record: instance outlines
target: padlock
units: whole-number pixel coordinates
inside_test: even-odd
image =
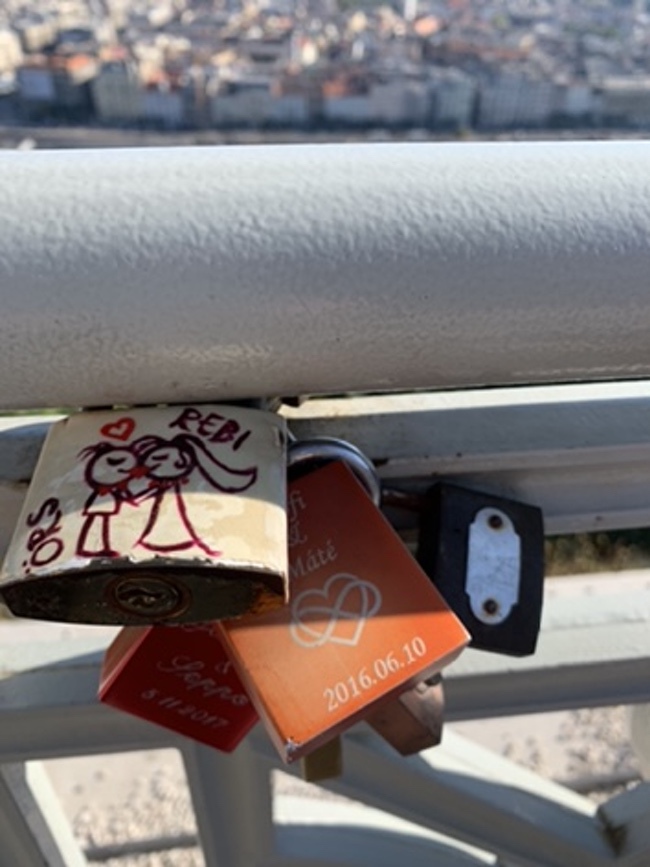
[[[120,631],[106,652],[100,676],[99,699],[106,704],[169,729],[224,752],[231,752],[254,726],[258,717],[230,660],[226,654],[214,626],[208,623],[166,626],[126,627]]]
[[[411,755],[439,745],[442,738],[444,707],[444,695],[441,675],[436,675],[419,683],[414,687],[400,695],[398,699],[381,705],[366,715],[365,721],[402,755]]]
[[[287,601],[288,573],[286,534],[286,430],[284,421],[273,413],[248,408],[202,405],[136,409],[120,412],[93,411],[77,414],[53,425],[44,446],[0,576],[0,593],[11,610],[19,616],[92,623],[146,624],[207,621],[280,606]]]
[[[544,534],[542,511],[537,507],[441,482],[428,490],[421,516],[417,559],[446,600],[472,635],[471,647],[521,657],[534,653],[540,626],[543,597],[544,567]]]
[[[288,506],[291,604],[283,609],[252,617],[218,623],[227,650],[236,664],[248,692],[283,761],[292,762],[325,743],[363,717],[372,708],[395,697],[453,660],[468,642],[469,636],[350,470],[339,460],[289,483]]]
[[[304,781],[315,783],[342,776],[343,770],[343,751],[341,737],[337,736],[301,758],[301,771]]]
[[[290,443],[287,459],[288,475],[290,480],[295,480],[333,461],[342,461],[351,470],[374,504],[378,508],[381,502],[381,487],[377,473],[372,463],[363,452],[351,443],[338,438],[324,436],[299,441],[288,431],[288,436]]]
[[[410,755],[439,744],[442,735],[444,700],[440,674],[420,683],[395,698],[384,701],[363,718],[373,729],[403,755]],[[308,440],[291,442],[289,457],[290,476],[310,471],[334,459],[344,459],[377,508],[381,503],[381,488],[377,474],[373,466],[362,452],[350,443],[334,438],[322,437]],[[336,755],[331,746],[327,745],[318,756],[311,754],[303,759],[303,773],[309,779],[324,779],[340,775],[342,771],[342,746]]]

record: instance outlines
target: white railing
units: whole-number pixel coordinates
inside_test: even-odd
[[[182,751],[197,817],[199,839],[208,865],[394,864],[395,846],[409,855],[410,863],[491,864],[496,856],[509,865],[644,864],[650,843],[637,816],[649,806],[644,785],[597,811],[589,801],[447,733],[443,747],[408,762],[393,755],[361,727],[345,739],[345,776],[330,787],[389,813],[378,820],[353,810],[341,815],[328,805],[303,807],[269,795],[269,771],[280,764],[260,730],[233,756],[227,758],[97,704],[96,693],[101,655],[111,633],[95,628],[84,641],[46,640],[35,626],[32,640],[0,649],[0,764],[5,766],[0,802],[2,840],[7,840],[7,865],[35,863],[33,851],[46,851],[51,865],[83,865],[85,856],[68,831],[35,759],[172,746]],[[555,530],[625,523],[639,526],[648,520],[648,508],[639,488],[649,489],[645,419],[650,416],[650,386],[638,383],[615,388],[611,385],[540,387],[525,390],[321,400],[286,411],[298,436],[338,433],[359,443],[380,464],[385,488],[418,489],[435,476],[542,503]],[[449,721],[590,706],[650,702],[650,577],[643,587],[622,578],[618,595],[567,600],[548,589],[538,652],[521,660],[467,650],[449,670],[446,680],[446,713]],[[0,437],[0,537],[7,538],[49,420],[12,420]],[[407,512],[393,515],[407,540],[414,533]],[[418,833],[400,824],[403,820],[416,824]],[[610,832],[611,824],[635,833]]]
[[[649,785],[642,785],[597,810],[593,803],[447,731],[442,746],[409,760],[397,756],[362,726],[345,737],[345,774],[326,787],[386,812],[380,824],[352,807],[346,815],[324,803],[288,808],[286,798],[271,801],[269,773],[281,764],[260,727],[232,756],[225,756],[98,704],[96,694],[102,652],[108,640],[105,630],[94,630],[85,638],[64,638],[70,627],[63,627],[56,640],[45,641],[38,627],[18,645],[5,639],[0,687],[0,829],[3,843],[0,865],[38,863],[32,852],[44,850],[52,867],[85,863],[38,764],[33,760],[175,746],[183,756],[196,816],[200,843],[208,865],[233,865],[390,864],[399,845],[412,864],[493,864],[495,854],[512,865],[644,864],[650,850],[647,834],[617,835],[608,832],[608,814],[617,815],[617,828],[640,827],[639,814],[648,808]],[[581,598],[579,609],[551,596],[547,601],[539,650],[532,659],[509,659],[469,650],[449,669],[445,680],[448,721],[593,705],[649,700],[647,672],[650,647],[650,590],[631,592],[623,578],[620,597]],[[338,838],[349,823],[357,825],[356,837]],[[423,839],[393,819],[415,823]],[[463,847],[469,845],[478,849],[471,858]]]
[[[546,145],[333,147],[27,154],[0,156],[3,208],[0,214],[0,407],[92,406],[400,389],[509,385],[519,387],[311,401],[287,413],[295,435],[334,434],[354,441],[377,463],[385,486],[416,492],[440,477],[541,505],[549,533],[650,525],[650,390],[648,382],[530,387],[530,383],[631,378],[649,375],[650,149],[646,144]],[[389,813],[378,821],[356,814],[290,815],[297,805],[271,801],[267,777],[278,761],[259,730],[230,759],[96,704],[99,656],[108,639],[100,632],[89,640],[0,647],[0,865],[82,865],[87,860],[72,835],[36,762],[51,757],[173,746],[182,751],[196,812],[199,837],[209,867],[352,864],[529,865],[644,865],[650,858],[650,796],[646,783],[601,807],[449,735],[442,747],[407,761],[395,756],[361,727],[346,737],[346,773],[330,787]],[[582,599],[579,608],[548,594],[538,654],[518,660],[467,651],[448,673],[446,692],[450,720],[574,707],[650,702],[650,603],[648,591],[627,591],[612,600]],[[0,551],[7,544],[49,420],[4,420],[0,434]],[[408,541],[414,539],[414,516],[396,508],[386,512]],[[416,823],[420,837],[398,822]]]
[[[0,156],[0,302],[0,407],[84,406],[346,392],[649,376],[650,149],[647,143],[372,145],[9,153]]]

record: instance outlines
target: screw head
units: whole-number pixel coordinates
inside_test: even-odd
[[[483,601],[482,608],[486,615],[493,616],[497,614],[499,610],[499,605],[497,601],[491,598],[489,598]]]
[[[493,529],[498,530],[503,528],[504,522],[501,516],[493,512],[488,519],[488,525]]]

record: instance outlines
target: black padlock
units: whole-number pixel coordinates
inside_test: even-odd
[[[534,654],[540,625],[543,596],[544,566],[544,536],[542,512],[538,507],[440,482],[427,491],[421,516],[417,560],[472,636],[471,647],[516,656]]]

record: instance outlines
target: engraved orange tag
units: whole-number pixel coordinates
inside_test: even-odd
[[[99,697],[102,702],[226,752],[232,751],[256,723],[258,717],[213,626],[207,623],[149,627],[127,627],[121,630],[106,652],[101,673]]]
[[[284,762],[298,759],[362,718],[367,710],[435,673],[452,661],[469,641],[469,635],[352,474],[341,462],[334,462],[290,484],[288,501],[291,603],[287,607],[258,616],[219,622],[218,627],[252,700]]]

